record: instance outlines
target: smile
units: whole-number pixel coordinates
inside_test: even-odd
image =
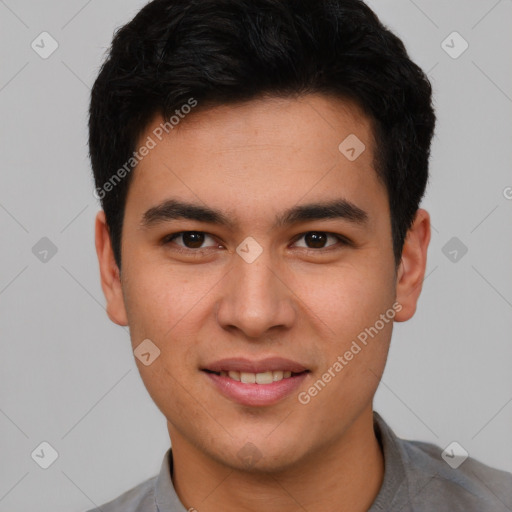
[[[277,403],[296,391],[310,372],[306,367],[294,361],[278,357],[255,361],[244,358],[235,358],[225,359],[209,364],[202,369],[202,373],[207,377],[208,381],[218,393],[232,401],[245,406],[269,406]]]
[[[265,385],[280,381],[291,377],[298,374],[287,370],[279,370],[275,371],[269,371],[257,373],[234,371],[228,371],[213,372],[222,377],[228,377],[233,380],[247,384],[255,384]]]

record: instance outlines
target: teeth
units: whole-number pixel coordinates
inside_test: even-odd
[[[278,381],[283,379],[283,376],[284,372],[282,371],[274,371],[273,374],[273,381]]]
[[[227,372],[222,370],[219,375],[223,377],[228,377],[234,380],[247,384],[251,384],[255,383],[260,384],[268,384],[282,380],[284,378],[290,378],[293,372],[289,371],[270,371],[258,373],[231,371]]]
[[[229,371],[228,374],[229,377],[234,380],[239,381],[241,380],[240,376],[240,372],[236,371]]]
[[[256,373],[256,383],[259,384],[269,384],[273,382],[273,375],[271,371],[267,372],[261,373]]]
[[[256,374],[252,373],[242,372],[240,372],[240,379],[242,383],[247,383],[245,384],[251,383],[255,383],[256,381]]]

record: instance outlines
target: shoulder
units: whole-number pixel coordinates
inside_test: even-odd
[[[405,512],[512,512],[512,474],[490,467],[471,457],[455,459],[459,455],[452,450],[443,456],[443,449],[432,443],[402,439],[398,437],[380,415],[374,411],[374,430],[383,449],[385,467],[383,485],[371,509],[372,512],[394,510]]]
[[[490,467],[471,457],[466,458],[457,468],[453,468],[441,457],[442,449],[434,444],[416,441],[399,440],[399,441],[404,457],[404,461],[409,483],[412,483],[411,498],[420,503],[428,502],[428,507],[424,510],[451,511],[458,510],[468,512],[480,512],[491,511],[495,512],[512,510],[512,474]],[[420,505],[419,510],[424,509]]]
[[[154,490],[158,476],[155,476],[143,482],[111,501],[101,506],[101,507],[89,510],[88,512],[147,512],[156,512],[155,497]]]

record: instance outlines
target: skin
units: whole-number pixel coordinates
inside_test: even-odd
[[[298,361],[310,370],[299,391],[307,391],[349,347],[358,334],[378,320],[397,300],[401,307],[394,320],[405,321],[413,316],[423,281],[430,234],[429,213],[419,208],[406,240],[400,265],[394,263],[387,192],[373,168],[374,143],[371,122],[353,103],[321,95],[308,95],[298,98],[269,98],[192,113],[173,130],[137,165],[127,198],[122,239],[122,273],[115,263],[103,211],[96,218],[96,245],[109,318],[118,325],[129,325],[133,348],[149,337],[162,354],[148,367],[136,359],[146,389],[167,419],[174,460],[173,484],[183,504],[201,511],[318,511],[366,511],[382,485],[384,460],[372,426],[372,401],[386,362],[394,322],[389,322],[306,406],[298,401],[296,392],[271,406],[245,407],[221,395],[201,370],[206,364],[230,356],[259,360],[275,355]],[[330,201],[342,197],[367,212],[367,222],[361,225],[342,218],[314,220],[278,227],[274,226],[275,216],[299,204]],[[220,210],[237,225],[230,227],[180,219],[142,226],[144,212],[171,197]],[[349,134],[355,134],[367,147],[352,163],[337,148]],[[248,235],[254,238],[264,251],[253,263],[247,263],[235,250]],[[182,237],[163,244],[164,236],[185,231],[207,232],[200,250]],[[330,236],[317,247],[302,235],[312,231],[342,235],[352,242],[347,245]],[[249,468],[237,453],[250,441],[261,458]],[[141,138],[143,142],[163,120],[156,117]]]

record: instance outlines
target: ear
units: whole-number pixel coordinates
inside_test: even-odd
[[[106,310],[107,314],[111,321],[119,325],[124,326],[128,325],[126,312],[122,290],[120,276],[120,272],[115,260],[111,242],[110,233],[106,221],[105,212],[102,210],[97,213],[95,224],[95,241],[96,249],[99,265],[102,289],[107,302]]]
[[[396,288],[397,292],[396,299],[398,303],[402,305],[402,309],[396,313],[395,320],[400,322],[409,320],[415,313],[417,304],[421,291],[426,268],[427,256],[427,251],[430,240],[431,233],[430,224],[430,217],[427,211],[422,209],[418,209],[413,223],[407,234],[402,253],[401,261],[398,268]]]

